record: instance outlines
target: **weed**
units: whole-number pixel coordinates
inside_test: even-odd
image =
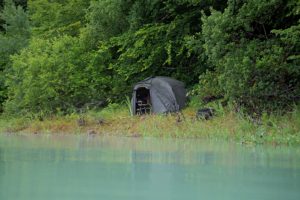
[[[19,117],[20,118],[6,117],[2,116],[0,119],[0,132],[48,133],[64,133],[77,134],[86,133],[91,130],[95,131],[96,133],[103,134],[140,137],[165,137],[188,138],[196,138],[232,140],[247,144],[259,144],[263,143],[280,144],[300,144],[300,116],[299,107],[296,107],[293,112],[282,115],[270,115],[264,114],[259,124],[249,118],[241,112],[233,112],[230,106],[225,108],[220,103],[211,103],[209,106],[215,109],[217,114],[210,120],[197,120],[195,115],[197,108],[190,106],[182,110],[186,120],[179,121],[176,115],[154,115],[132,116],[128,115],[128,105],[109,104],[107,107],[99,111],[90,110],[83,114],[78,114],[74,113],[69,115],[48,117],[41,120],[37,118]],[[78,126],[77,121],[80,117],[84,117],[85,121],[85,126]]]

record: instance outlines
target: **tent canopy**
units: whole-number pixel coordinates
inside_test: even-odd
[[[184,83],[169,77],[158,76],[156,77],[151,77],[139,82],[135,85],[133,89],[132,102],[132,108],[133,114],[150,113],[148,112],[156,113],[160,113],[177,112],[185,106],[186,98],[186,91]]]

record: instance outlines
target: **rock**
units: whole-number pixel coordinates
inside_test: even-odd
[[[211,108],[201,108],[203,109],[199,109],[196,114],[196,118],[199,119],[207,120],[211,119],[214,115],[215,111],[215,109]]]
[[[86,124],[86,122],[84,118],[80,117],[77,121],[78,126],[85,126]]]
[[[138,133],[132,133],[131,137],[141,137],[142,135]]]
[[[97,124],[100,125],[101,125],[105,124],[105,120],[101,118],[97,120]]]
[[[88,135],[96,135],[97,133],[97,132],[93,130],[89,130],[88,133]]]

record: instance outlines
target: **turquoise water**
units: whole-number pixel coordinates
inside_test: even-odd
[[[204,199],[273,200],[300,200],[300,147],[245,146],[233,143],[222,143],[192,140],[150,139],[113,137],[63,136],[11,136],[1,134],[0,139],[0,200],[63,200],[100,199],[107,200],[120,199],[124,200],[145,199],[153,200],[158,199],[166,200],[171,199]]]

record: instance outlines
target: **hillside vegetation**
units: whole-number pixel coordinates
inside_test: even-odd
[[[300,1],[296,0],[129,0],[13,0],[0,1],[0,110],[6,115],[32,115],[42,117],[63,114],[75,113],[92,105],[107,103],[122,103],[126,95],[130,95],[134,83],[147,77],[160,75],[173,77],[186,83],[190,96],[196,96],[200,102],[203,96],[222,96],[225,103],[232,105],[233,110],[260,117],[265,114],[281,114],[292,111],[300,99]]]

